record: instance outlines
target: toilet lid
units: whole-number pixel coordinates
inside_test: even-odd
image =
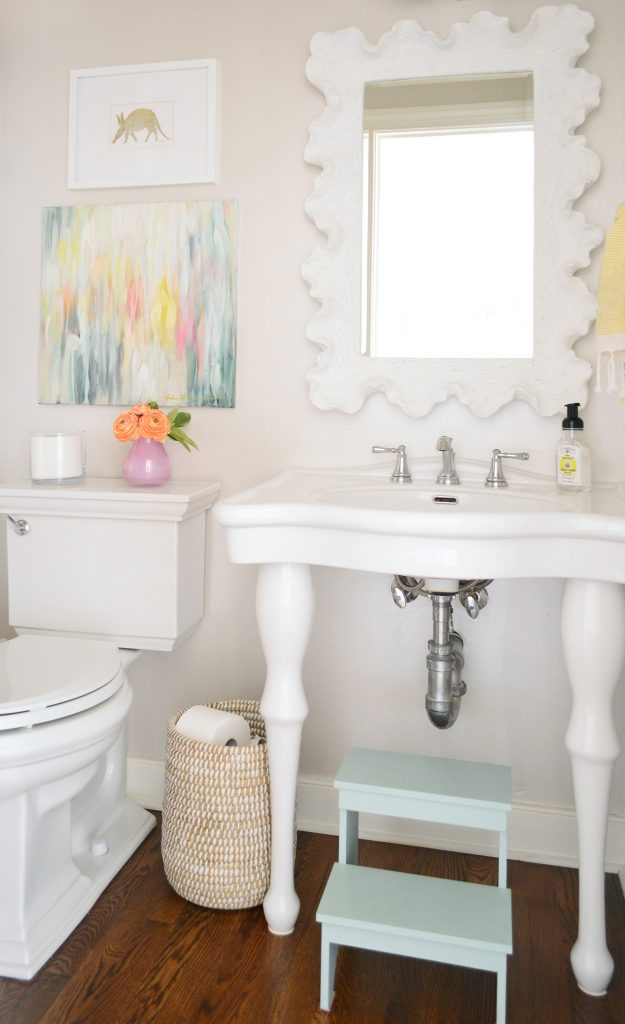
[[[120,688],[124,678],[119,650],[114,644],[104,641],[37,635],[24,635],[0,644],[0,730],[28,726],[69,716],[98,704],[105,700]]]

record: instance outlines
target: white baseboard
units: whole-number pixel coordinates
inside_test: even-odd
[[[573,867],[577,866],[577,847],[576,818],[573,810],[515,802],[511,813],[508,842],[508,857],[512,859]],[[495,835],[488,832],[372,815],[361,814],[360,836],[366,839],[430,847],[477,854],[496,855],[497,847]],[[337,792],[330,778],[302,775],[298,780],[297,801],[298,829],[330,835],[338,835],[338,809]],[[129,758],[128,765],[128,794],[140,804],[152,810],[161,810],[164,784],[164,762]],[[611,815],[608,822],[606,871],[618,872],[625,892],[625,817]]]
[[[128,758],[127,763],[127,783],[128,795],[135,801],[147,809],[161,811],[162,807],[165,775],[165,763],[160,761],[132,758]]]

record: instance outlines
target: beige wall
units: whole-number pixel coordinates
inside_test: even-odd
[[[3,422],[0,475],[4,480],[27,475],[27,431],[36,427],[86,428],[91,475],[118,476],[124,452],[111,436],[112,408],[37,407],[36,386],[41,209],[44,205],[236,197],[240,204],[238,373],[236,410],[194,410],[190,431],[200,444],[200,454],[172,453],[177,478],[220,479],[225,496],[256,483],[287,465],[368,464],[371,444],[407,443],[412,454],[432,454],[439,433],[452,434],[459,454],[485,458],[490,448],[529,448],[536,457],[552,451],[559,432],[559,417],[541,418],[524,403],[514,403],[488,420],[477,419],[452,399],[421,420],[412,420],[377,396],[356,416],[319,412],[309,403],[304,377],[316,354],[304,334],[314,307],[299,269],[318,238],[302,207],[317,172],[302,160],[309,122],[322,110],[322,96],[306,82],[304,67],[313,33],[358,24],[373,42],[399,18],[417,17],[423,26],[446,35],[450,24],[488,6],[479,0],[290,0],[0,0],[0,220],[1,344],[0,404]],[[473,624],[459,611],[456,623],[465,635],[468,694],[458,723],[450,733],[436,733],[423,714],[429,606],[421,600],[402,614],[391,604],[387,577],[321,570],[315,573],[319,608],[305,670],[311,713],[305,727],[302,763],[304,772],[332,776],[348,745],[355,743],[512,762],[517,799],[553,806],[571,806],[572,795],[563,738],[570,702],[559,638],[559,582],[496,582],[487,611]],[[221,173],[219,185],[68,192],[66,188],[68,72],[74,68],[206,57],[217,57],[221,70]],[[264,667],[253,614],[255,571],[228,565],[221,531],[211,529],[205,622],[187,644],[172,654],[149,654],[132,669],[136,696],[130,723],[130,754],[137,758],[163,758],[165,719],[177,706],[203,699],[261,694]],[[598,23],[582,65],[603,77],[603,104],[589,119],[584,133],[603,161],[602,176],[577,205],[591,220],[607,228],[625,187],[623,80],[624,8],[613,0],[586,0]],[[616,398],[592,395],[585,414],[596,476],[624,479],[625,424]],[[521,29],[535,5],[528,0],[491,0],[489,7]],[[613,797],[613,810],[625,813],[621,762]],[[583,276],[596,288],[599,253]],[[580,341],[578,352],[593,359],[593,338]],[[1,586],[0,627],[6,627],[6,599]],[[622,688],[616,709],[621,724],[625,716]]]

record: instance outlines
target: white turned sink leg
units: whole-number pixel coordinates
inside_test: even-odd
[[[310,567],[296,564],[268,564],[260,567],[257,588],[257,617],[261,640],[267,664],[267,677],[260,708],[267,729],[271,798],[272,840],[271,881],[263,906],[269,930],[276,934],[288,934],[292,931],[299,912],[299,901],[294,888],[294,811],[302,725],[308,713],[308,707],[302,683],[301,668],[311,629],[314,603]]]
[[[579,845],[579,935],[571,953],[571,963],[580,988],[591,995],[603,995],[612,976],[614,964],[606,945],[605,926],[605,855],[609,798],[613,764],[619,751],[619,744],[614,724],[612,706],[614,693],[625,659],[625,587],[619,584],[595,581],[569,580],[565,588],[562,612],[562,636],[566,663],[573,694],[573,709],[565,740],[572,762]]]

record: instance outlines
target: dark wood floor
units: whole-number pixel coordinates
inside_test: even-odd
[[[495,1013],[495,975],[358,950],[340,951],[334,1005],[330,1016],[318,1009],[319,933],[314,914],[337,851],[337,839],[300,832],[297,859],[297,887],[303,905],[294,934],[282,939],[267,933],[261,908],[237,912],[206,910],[187,903],[168,887],[160,860],[160,831],[151,834],[77,929],[31,983],[0,979],[0,1021],[4,1024],[180,1024],[213,1021],[222,1024],[392,1024],[493,1024]],[[508,1024],[625,1024],[625,903],[616,876],[606,876],[608,941],[617,966],[608,996],[596,1000],[578,991],[569,966],[568,951],[576,936],[577,876],[576,871],[510,861],[508,881],[513,893],[514,953],[508,964]],[[469,881],[494,882],[496,865],[493,859],[362,841],[360,861],[371,866],[443,875]]]

